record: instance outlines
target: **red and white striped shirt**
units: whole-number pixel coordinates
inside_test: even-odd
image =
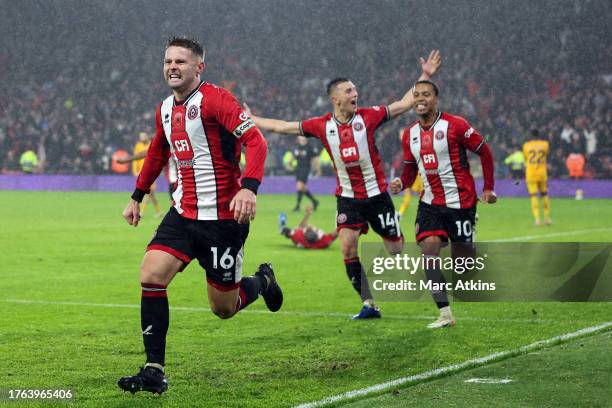
[[[148,192],[151,185],[167,163],[171,153],[176,163],[178,179],[176,188],[173,194],[173,205],[180,214],[188,219],[207,220],[233,219],[233,213],[229,211],[229,203],[241,187],[248,188],[256,192],[263,177],[264,165],[267,153],[267,144],[261,133],[243,110],[237,100],[229,91],[207,83],[201,83],[184,101],[176,101],[173,96],[168,97],[158,106],[156,114],[156,134],[149,148],[143,169],[136,183],[137,190]],[[242,179],[239,166],[241,145],[246,147],[246,165]]]
[[[313,118],[300,122],[300,130],[303,135],[320,139],[332,160],[335,169],[337,182],[336,195],[351,198],[364,199],[378,195],[387,191],[387,183],[378,151],[375,144],[374,135],[377,128],[390,118],[387,106],[381,105],[368,108],[358,108],[352,118],[346,123],[341,123],[330,113],[320,117]]]
[[[414,180],[417,167],[423,181],[424,188],[420,199],[427,204],[445,206],[451,208],[469,208],[475,206],[477,198],[474,180],[470,172],[470,168],[467,158],[466,149],[479,154],[481,158],[484,180],[484,190],[493,190],[494,185],[493,168],[493,159],[489,149],[483,137],[463,118],[445,113],[439,113],[433,125],[424,130],[418,122],[403,131],[402,144],[404,155],[404,169],[401,179],[403,186],[409,186]],[[410,175],[411,169],[416,171]]]

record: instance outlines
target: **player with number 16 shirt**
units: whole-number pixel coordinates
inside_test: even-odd
[[[169,325],[169,308],[166,289],[175,276],[194,259],[205,269],[209,304],[213,313],[223,319],[230,318],[262,295],[270,311],[275,312],[281,308],[283,296],[270,265],[264,262],[253,276],[242,276],[244,246],[249,230],[249,224],[255,217],[257,189],[262,179],[267,147],[266,140],[231,93],[214,85],[201,81],[200,76],[204,69],[204,52],[202,46],[194,40],[183,38],[172,38],[166,46],[163,70],[164,78],[173,93],[157,107],[156,117],[157,131],[149,149],[132,197],[122,215],[130,225],[137,226],[140,220],[139,204],[172,155],[176,163],[178,175],[177,186],[173,194],[173,205],[159,226],[147,248],[140,270],[141,292],[141,326],[146,358],[145,366],[135,375],[122,377],[117,384],[121,389],[132,392],[145,391],[161,394],[169,387],[164,374],[165,366],[166,337]],[[241,176],[239,165],[241,146],[246,149],[246,166]]]

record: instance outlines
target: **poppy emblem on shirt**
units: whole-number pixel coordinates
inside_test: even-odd
[[[174,123],[176,126],[180,126],[183,122],[183,115],[179,112],[178,112],[173,115],[173,119]]]
[[[444,132],[440,130],[441,131],[436,132],[435,136],[436,140],[442,140],[444,137]]]
[[[353,124],[353,127],[355,131],[361,131],[363,128],[363,124],[358,122]]]
[[[199,113],[199,109],[198,109],[197,105],[190,105],[187,112],[187,116],[189,120],[193,120],[197,118]]]

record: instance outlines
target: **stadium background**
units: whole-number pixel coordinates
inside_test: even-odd
[[[390,102],[402,96],[419,74],[418,59],[433,48],[441,48],[444,66],[436,81],[441,85],[441,109],[464,116],[491,141],[499,178],[508,174],[502,160],[523,142],[530,129],[536,128],[552,142],[550,178],[566,177],[565,159],[570,152],[580,152],[587,158],[586,173],[587,178],[612,178],[612,89],[610,3],[605,1],[546,1],[532,2],[492,2],[480,7],[477,2],[379,2],[356,1],[345,4],[323,1],[287,2],[279,1],[177,2],[171,7],[160,1],[112,2],[4,2],[0,28],[0,68],[3,73],[0,90],[0,168],[4,174],[19,170],[19,155],[30,148],[46,159],[42,171],[47,174],[108,174],[110,154],[120,148],[130,151],[140,131],[154,131],[153,109],[168,92],[161,75],[163,43],[168,36],[178,33],[197,36],[207,48],[205,79],[228,88],[262,115],[295,120],[323,114],[329,107],[323,86],[334,76],[351,76],[358,87],[361,106]],[[391,167],[399,150],[398,131],[415,117],[407,115],[378,131],[378,144],[387,167]],[[294,144],[294,139],[267,133],[271,152],[265,167],[268,174],[282,174],[282,154]]]

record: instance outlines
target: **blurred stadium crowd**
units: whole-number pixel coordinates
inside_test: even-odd
[[[161,75],[164,38],[175,33],[197,36],[208,49],[204,79],[227,88],[260,115],[294,120],[321,115],[329,110],[324,83],[336,76],[349,76],[357,84],[361,106],[391,102],[404,94],[421,72],[417,59],[436,47],[442,50],[443,68],[437,80],[441,89],[440,109],[466,117],[489,140],[495,154],[498,176],[508,175],[503,159],[521,146],[531,129],[538,129],[552,144],[550,176],[566,177],[565,158],[571,153],[582,153],[586,159],[586,177],[612,178],[612,31],[608,20],[612,5],[606,0],[578,1],[498,2],[477,8],[478,2],[356,1],[348,4],[319,1],[291,2],[291,8],[281,1],[254,2],[234,1],[215,3],[178,1],[170,13],[160,0],[85,4],[68,0],[64,2],[9,4],[0,21],[3,44],[0,49],[0,169],[4,174],[20,170],[19,159],[24,150],[37,153],[40,171],[50,174],[100,174],[109,172],[110,155],[119,148],[131,151],[140,131],[154,132],[154,107],[169,93]],[[399,130],[415,118],[411,113],[378,130],[378,145],[388,168],[398,163]],[[283,174],[283,154],[296,143],[292,137],[266,134],[270,147],[267,174]]]

